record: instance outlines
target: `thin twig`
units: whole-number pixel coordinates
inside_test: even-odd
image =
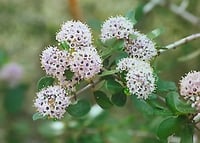
[[[71,15],[73,18],[73,19],[78,20],[82,20],[82,16],[78,1],[76,0],[67,0],[69,6],[67,7],[69,7],[69,11]]]
[[[193,34],[189,36],[175,42],[166,46],[165,45],[165,49],[161,49],[160,48],[159,53],[161,53],[165,51],[170,49],[174,49],[179,46],[187,43],[198,38],[200,38],[200,33],[195,33],[197,34]]]
[[[78,91],[76,93],[77,97],[79,95],[86,90],[94,86],[102,80],[95,80],[97,81],[92,81],[94,82],[90,83],[89,84],[82,88]]]

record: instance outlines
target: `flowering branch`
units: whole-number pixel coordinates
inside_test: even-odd
[[[178,46],[185,44],[193,40],[200,38],[200,33],[195,33],[197,34],[193,34],[189,36],[175,42],[166,46],[165,45],[165,49],[161,49],[160,48],[159,53],[161,53],[165,51],[170,49],[174,49]]]

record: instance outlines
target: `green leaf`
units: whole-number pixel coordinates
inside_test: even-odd
[[[124,106],[126,102],[127,97],[124,93],[123,91],[119,92],[118,92],[112,95],[111,99],[112,103],[118,106]]]
[[[136,21],[138,21],[144,16],[143,7],[144,9],[144,4],[140,4],[136,7],[135,12],[135,17]]]
[[[27,90],[27,85],[20,85],[13,88],[10,88],[5,91],[4,102],[4,107],[7,112],[11,114],[16,114],[22,111],[23,107],[23,105],[25,98],[25,94]]]
[[[95,91],[94,94],[95,99],[98,105],[104,109],[107,109],[111,107],[112,105],[111,101],[110,100],[106,95],[104,92],[100,91]]]
[[[74,72],[73,72],[70,70],[65,70],[64,74],[67,80],[73,79],[71,78],[74,76]]]
[[[165,109],[154,108],[154,115],[165,116],[172,116],[173,114],[170,110],[163,108]]]
[[[130,10],[132,11],[128,11],[125,16],[126,17],[130,20],[131,20],[131,21],[133,24],[134,26],[137,22],[137,21],[135,17],[135,10]]]
[[[181,132],[180,130],[181,143],[193,143],[193,141],[194,127],[190,124],[185,124],[185,126],[183,130]]]
[[[34,114],[33,115],[32,117],[33,121],[40,119],[44,119],[45,117],[43,115],[38,112]]]
[[[153,115],[154,114],[154,110],[146,101],[141,99],[136,99],[138,98],[134,95],[132,95],[132,100],[135,107],[140,111],[142,111],[140,112],[148,115]]]
[[[68,51],[70,48],[70,46],[64,41],[60,43],[60,44],[63,49]]]
[[[106,70],[99,75],[101,77],[105,76],[112,75],[119,72],[118,70]]]
[[[170,81],[166,81],[159,79],[158,78],[157,85],[157,91],[164,92],[173,91],[177,91],[177,87],[175,83]]]
[[[165,139],[165,141],[168,137],[169,136],[175,133],[179,130],[180,130],[180,127],[183,122],[182,122],[180,118],[176,117],[168,117],[168,118],[162,121],[159,126],[157,130],[157,136],[161,139]]]
[[[67,112],[71,115],[75,117],[81,117],[87,114],[90,110],[90,105],[88,101],[84,100],[80,100],[75,104],[70,105],[67,109]]]
[[[178,115],[180,114],[184,114],[195,113],[195,109],[191,107],[191,105],[184,102],[179,99],[179,94],[176,92],[169,92],[166,97],[166,103],[168,106],[174,113]]]
[[[159,36],[164,32],[164,29],[162,28],[159,28],[155,29],[147,34],[147,37],[151,39],[154,39]]]
[[[105,86],[108,91],[112,94],[114,94],[122,91],[123,89],[124,88],[120,85],[122,84],[120,84],[116,81],[114,80],[116,79],[111,78],[109,79],[105,82]]]
[[[53,85],[53,84],[55,80],[53,77],[47,76],[42,77],[38,82],[37,85],[37,90],[39,91],[44,88],[49,86]]]

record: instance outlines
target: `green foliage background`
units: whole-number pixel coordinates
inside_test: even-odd
[[[44,74],[40,67],[39,56],[42,50],[49,45],[56,44],[55,38],[55,34],[63,22],[72,19],[69,10],[67,0],[60,0],[58,1],[52,0],[0,0],[0,49],[4,49],[8,53],[9,61],[14,61],[23,65],[25,69],[23,83],[28,84],[28,91],[24,94],[24,98],[12,103],[14,110],[15,104],[19,103],[23,108],[12,111],[9,104],[9,109],[3,105],[3,99],[6,96],[16,96],[7,94],[0,92],[0,143],[28,143],[32,142],[43,143],[74,143],[78,142],[89,143],[100,143],[104,142],[109,143],[115,143],[130,142],[143,143],[147,142],[152,143],[160,142],[155,135],[157,126],[163,117],[154,118],[151,113],[147,113],[144,111],[138,111],[137,106],[132,103],[130,98],[124,107],[114,107],[101,113],[96,117],[87,116],[82,118],[73,118],[68,115],[63,119],[64,127],[58,131],[51,126],[58,122],[45,120],[37,121],[32,121],[32,114],[36,111],[33,107],[33,100],[35,96],[37,80]],[[146,15],[139,15],[140,20],[136,25],[137,29],[145,33],[159,27],[163,28],[164,32],[160,37],[156,39],[158,46],[163,46],[189,35],[200,31],[200,25],[195,26],[174,14],[165,7],[157,6],[151,12]],[[94,42],[96,42],[100,33],[100,25],[106,19],[111,16],[120,15],[124,15],[129,11],[135,9],[139,9],[149,1],[147,0],[103,0],[99,1],[91,0],[80,0],[79,6],[84,20],[90,26],[94,36]],[[190,59],[186,59],[188,55],[198,50],[200,43],[198,39],[180,47],[175,50],[168,51],[157,58],[156,62],[157,68],[160,72],[160,74],[163,79],[175,81],[178,86],[178,80],[187,72],[194,70],[200,70],[199,60],[200,55]],[[187,10],[198,17],[200,17],[200,0],[191,0]],[[181,0],[174,0],[174,4],[180,4]],[[22,92],[20,87],[13,93]],[[83,98],[91,98],[86,96],[86,92]],[[8,92],[12,94],[13,91]],[[147,112],[151,110],[146,110]]]

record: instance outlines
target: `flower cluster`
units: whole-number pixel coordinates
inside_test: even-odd
[[[70,47],[71,48],[76,50],[79,49],[89,46],[92,44],[92,36],[90,30],[87,25],[84,24],[79,21],[69,21],[65,23],[61,26],[61,28],[59,32],[58,32],[56,36],[56,40],[61,43],[62,42],[66,42]]]
[[[107,40],[114,38],[121,39],[128,38],[129,35],[132,34],[134,29],[133,30],[133,25],[131,21],[126,18],[121,16],[116,16],[118,17],[112,17],[105,21],[103,25],[102,24],[101,33],[101,39],[104,43]]]
[[[117,65],[116,69],[120,71],[120,72],[125,71],[127,72],[126,77],[126,84],[129,89],[130,93],[133,94],[137,95],[138,98],[147,99],[150,94],[155,90],[155,79],[153,75],[153,70],[148,62],[149,61],[154,57],[157,55],[157,50],[156,50],[154,42],[148,38],[148,37],[134,29],[132,22],[126,18],[121,16],[116,16],[118,17],[112,17],[105,21],[102,26],[101,33],[101,41],[104,42],[107,40],[114,38],[119,39],[123,39],[124,41],[124,51],[130,56],[127,58],[121,59]]]
[[[34,106],[37,108],[38,112],[44,116],[46,116],[50,118],[55,118],[59,119],[62,118],[66,110],[66,106],[67,108],[70,104],[71,103],[70,98],[67,94],[64,88],[61,87],[57,85],[53,86],[50,86],[41,90],[41,91],[37,93],[37,97],[35,100]]]
[[[94,47],[86,47],[82,50],[78,50],[78,52],[74,52],[72,55],[73,58],[72,59],[70,62],[70,69],[75,73],[79,75],[80,75],[81,78],[88,79],[92,78],[95,75],[100,72],[101,67],[102,69],[101,59],[96,50]]]
[[[118,17],[112,17],[105,21],[103,25],[102,24],[101,35],[101,41],[104,42],[107,40],[114,38],[119,39],[123,39],[125,42],[124,47],[124,51],[128,53],[130,57],[134,57],[135,58],[146,61],[150,61],[151,59],[157,55],[157,50],[156,50],[154,42],[146,36],[147,35],[142,34],[135,29],[133,27],[133,23],[132,25],[131,21],[126,18],[121,16],[116,16]]]
[[[125,51],[130,55],[128,56],[138,58],[145,61],[149,61],[150,60],[157,55],[157,51],[155,47],[155,45],[146,35],[140,34],[136,34],[137,39],[130,39],[125,41]]]
[[[200,72],[192,71],[194,72],[190,72],[180,80],[180,92],[181,96],[183,96],[185,100],[189,101],[191,102],[193,107],[196,107],[199,111],[200,109]]]
[[[125,70],[126,72],[127,70],[126,79],[126,84],[131,94],[135,95],[140,99],[147,99],[150,95],[155,89],[155,79],[153,75],[153,70],[150,65],[149,63],[145,62],[135,58],[123,58],[125,59],[121,59],[117,65],[117,68],[120,72]]]
[[[50,86],[37,93],[37,98],[35,101],[35,107],[37,108],[38,112],[42,114],[43,116],[47,116],[51,118],[61,118],[65,112],[67,106],[71,103],[69,100],[69,95],[66,93],[73,94],[76,90],[76,86],[80,80],[87,80],[92,78],[99,73],[102,67],[102,62],[100,57],[97,51],[93,45],[92,47],[92,38],[90,30],[87,25],[84,24],[79,21],[68,21],[62,25],[60,30],[56,36],[56,40],[61,43],[66,43],[69,47],[69,49],[60,49],[55,46],[50,46],[42,51],[41,58],[40,57],[42,67],[45,71],[47,75],[53,76],[58,81],[56,86]]]

